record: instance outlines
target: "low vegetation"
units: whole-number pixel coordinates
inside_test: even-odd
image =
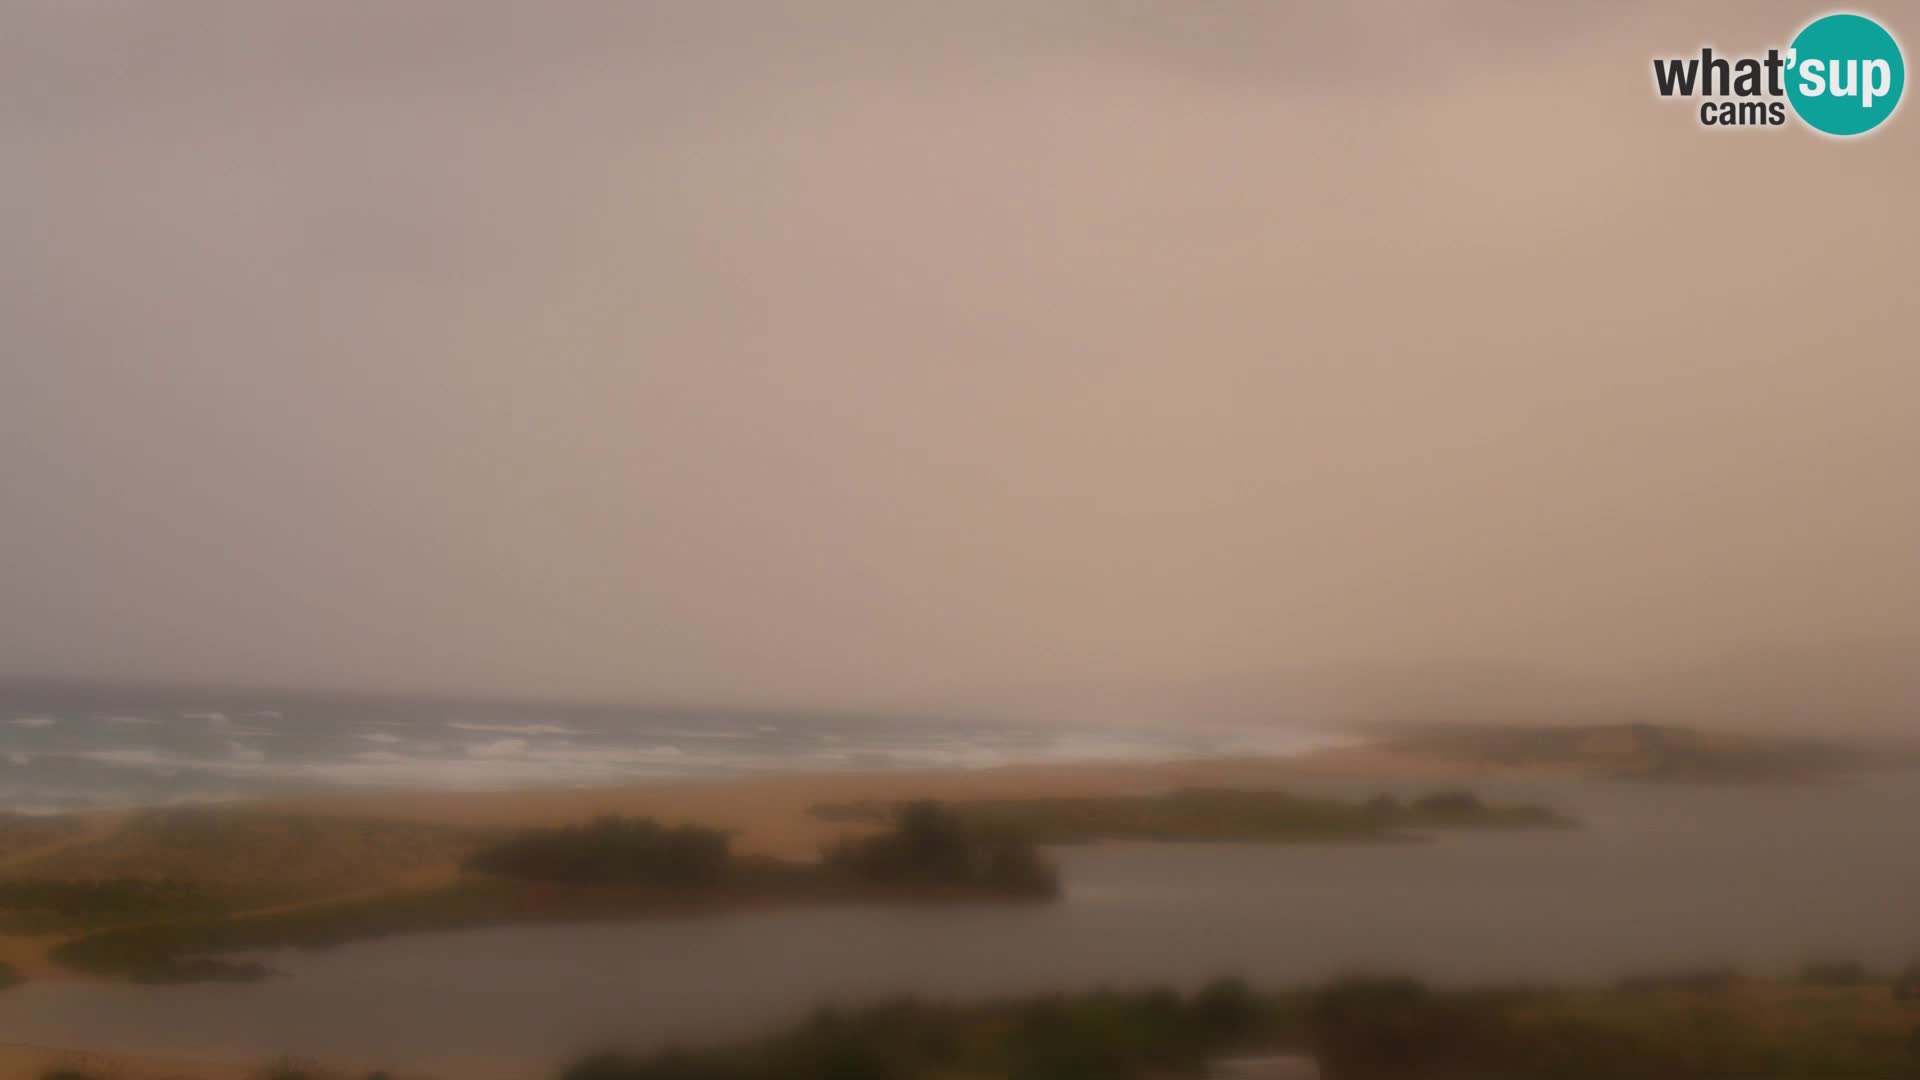
[[[388,820],[279,812],[228,806],[151,809],[131,815],[119,828],[8,866],[7,877],[72,882],[135,880],[152,883],[189,883],[209,905],[234,910],[360,892],[397,883],[457,860],[499,834],[459,827]]]
[[[26,878],[0,880],[0,930],[12,933],[37,933],[65,929],[101,927],[160,918],[174,918],[216,910],[218,905],[195,885],[170,879],[152,880],[124,876],[95,880],[69,880]]]
[[[1191,994],[1162,990],[1041,997],[960,1007],[903,1001],[851,1012],[827,1011],[787,1032],[741,1045],[640,1055],[598,1054],[567,1068],[562,1080],[941,1080],[958,1076],[1023,1080],[1182,1078],[1206,1075],[1209,1060],[1243,1052],[1294,1051],[1315,1058],[1327,1080],[1722,1080],[1898,1080],[1920,1076],[1920,1006],[1896,1001],[1883,983],[1816,989],[1742,979],[1708,989],[1516,990],[1441,991],[1407,978],[1346,979],[1316,990],[1259,993],[1236,981],[1218,982]]]
[[[651,820],[606,816],[584,827],[539,829],[521,833],[475,852],[466,862],[469,869],[516,880],[584,884],[644,883],[680,887],[712,886],[724,880],[736,862],[729,849],[729,838],[724,832],[696,826],[665,827]]]
[[[1013,1080],[1198,1076],[1209,1055],[1277,1029],[1276,1019],[1263,1014],[1271,1005],[1238,981],[1222,981],[1187,996],[1171,990],[1060,995],[958,1008],[905,999],[858,1010],[823,1010],[790,1031],[744,1044],[705,1050],[672,1049],[649,1055],[603,1053],[579,1061],[562,1073],[562,1080],[900,1080],[941,1077],[1002,1077]]]
[[[893,829],[878,835],[846,838],[827,852],[824,863],[826,873],[869,884],[974,890],[1016,896],[1051,896],[1058,893],[1058,876],[1039,856],[1032,841],[1020,830],[981,820],[930,801],[905,804],[897,813]]]
[[[1809,739],[1711,733],[1680,726],[1640,723],[1549,726],[1453,725],[1406,730],[1382,743],[1384,750],[1479,767],[1570,770],[1611,778],[1668,782],[1748,783],[1806,782],[1858,770],[1873,764],[1869,756],[1845,746]]]
[[[53,960],[74,970],[154,982],[252,979],[272,973],[264,961],[249,955],[286,947],[322,948],[395,934],[523,923],[629,919],[765,905],[857,901],[1026,899],[1052,896],[1056,879],[1029,844],[1008,834],[983,832],[934,803],[910,807],[891,830],[836,846],[819,864],[799,865],[733,855],[726,834],[697,827],[666,827],[648,820],[607,817],[582,826],[531,830],[476,849],[466,859],[467,874],[444,886],[249,916],[224,914],[161,920],[104,929],[55,946]]]
[[[1100,840],[1290,842],[1404,841],[1431,830],[1458,828],[1544,828],[1572,826],[1572,820],[1539,805],[1495,806],[1466,791],[1440,792],[1406,801],[1387,795],[1363,801],[1307,797],[1276,790],[1193,788],[1162,795],[1084,798],[1043,798],[960,802],[949,806],[953,815],[981,834],[1023,836],[1044,844],[1080,843]],[[816,806],[813,812],[829,820],[866,823],[886,821],[902,812],[894,803],[859,802]]]
[[[10,965],[0,961],[0,991],[19,984],[23,980],[16,970]]]
[[[824,1009],[789,1029],[745,1042],[640,1053],[602,1052],[578,1060],[560,1072],[559,1080],[1196,1080],[1225,1057],[1290,1053],[1315,1060],[1325,1080],[1910,1080],[1920,1079],[1920,1002],[1888,992],[1894,981],[1869,977],[1860,984],[1818,987],[1711,972],[1632,978],[1611,989],[1436,989],[1411,978],[1351,977],[1317,988],[1261,992],[1236,979],[1222,979],[1190,992],[1160,989],[1043,995],[961,1005],[902,999],[856,1009]],[[263,1080],[345,1080],[316,1068],[282,1062],[259,1074]],[[86,1072],[59,1071],[40,1080],[99,1080]]]

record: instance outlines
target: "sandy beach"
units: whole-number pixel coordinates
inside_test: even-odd
[[[1363,746],[1293,756],[1156,762],[1014,765],[973,769],[841,771],[774,774],[712,780],[682,780],[609,788],[538,789],[492,792],[375,792],[265,801],[255,806],[289,812],[460,826],[519,828],[575,823],[603,814],[651,817],[666,823],[700,824],[732,831],[737,851],[798,860],[810,859],[846,827],[816,818],[809,809],[824,802],[889,801],[922,798],[959,800],[1152,794],[1188,786],[1272,786],[1307,777],[1439,781],[1469,778],[1479,771],[1469,765]]]

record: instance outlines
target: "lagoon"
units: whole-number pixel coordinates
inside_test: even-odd
[[[1483,787],[1491,796],[1548,800],[1580,816],[1583,829],[1452,834],[1421,845],[1114,844],[1058,849],[1067,892],[1059,904],[759,911],[624,924],[511,928],[420,935],[266,958],[287,974],[261,983],[146,987],[61,979],[30,983],[0,995],[0,1040],[258,1061],[287,1053],[335,1062],[491,1077],[553,1075],[568,1057],[609,1043],[646,1044],[728,1037],[788,1021],[819,1005],[906,993],[959,997],[1156,983],[1194,984],[1227,973],[1269,984],[1297,984],[1357,970],[1408,972],[1444,982],[1599,981],[1651,970],[1729,965],[1759,973],[1788,971],[1809,960],[1850,956],[1887,969],[1920,955],[1920,851],[1909,830],[1920,817],[1920,777],[1885,773],[1841,784],[1782,787],[1693,787],[1590,783]]]

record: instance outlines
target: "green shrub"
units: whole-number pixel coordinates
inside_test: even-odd
[[[15,985],[23,981],[16,970],[10,965],[0,961],[0,991]]]
[[[891,832],[873,836],[847,838],[827,852],[824,862],[828,871],[875,883],[984,887],[1007,894],[1051,896],[1058,892],[1057,874],[1042,860],[1033,844],[1015,831],[973,825],[935,801],[911,801],[900,809]]]
[[[1329,1076],[1345,1080],[1397,1080],[1438,1074],[1442,1071],[1497,1057],[1504,1030],[1503,1012],[1469,997],[1436,994],[1416,980],[1400,978],[1353,978],[1334,983],[1316,995],[1308,1013],[1308,1031],[1316,1052]]]
[[[728,836],[721,831],[694,826],[664,827],[652,820],[604,816],[585,826],[530,830],[476,852],[467,859],[468,868],[501,877],[532,881],[584,884],[650,884],[692,886],[711,884],[725,876],[731,861]]]
[[[1259,1020],[1260,1010],[1258,997],[1244,981],[1234,978],[1225,978],[1209,983],[1193,995],[1190,1006],[1193,1020],[1202,1031],[1213,1038],[1229,1041],[1241,1039],[1251,1032]]]

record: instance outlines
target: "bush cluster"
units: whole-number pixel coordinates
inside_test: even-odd
[[[1040,856],[1034,844],[1016,831],[972,825],[949,809],[934,801],[915,801],[901,807],[891,832],[871,836],[846,838],[827,852],[824,861],[827,870],[867,882],[904,885],[976,887],[1013,895],[1051,896],[1058,892],[1058,877]]]
[[[584,826],[529,830],[475,852],[466,860],[470,869],[510,879],[577,884],[655,884],[687,887],[713,884],[726,876],[731,860],[729,837],[721,831],[695,826],[665,827],[652,820],[603,816]]]

